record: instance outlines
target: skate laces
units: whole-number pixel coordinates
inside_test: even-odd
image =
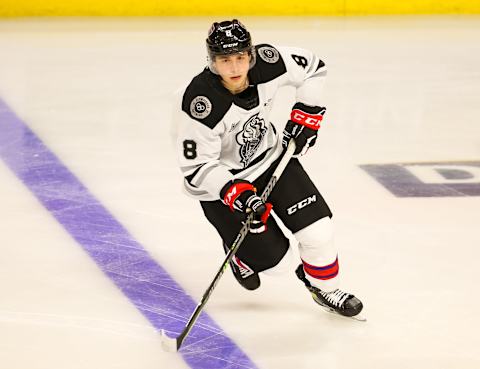
[[[345,301],[350,295],[349,293],[344,292],[340,289],[336,289],[336,290],[329,292],[325,292],[321,291],[321,294],[328,302],[337,307],[341,307]]]

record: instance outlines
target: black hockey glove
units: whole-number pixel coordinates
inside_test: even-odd
[[[250,231],[252,233],[261,233],[267,230],[266,224],[272,208],[272,205],[268,203],[264,203],[262,199],[257,195],[256,191],[257,191],[253,184],[248,181],[240,179],[237,179],[226,184],[221,190],[220,195],[224,202],[232,211],[236,210],[247,214],[253,211],[255,215]]]
[[[287,148],[288,143],[291,138],[294,138],[296,145],[296,149],[293,155],[304,155],[310,147],[314,146],[317,136],[317,132],[326,110],[326,107],[313,107],[300,103],[296,103],[292,109],[290,120],[287,123],[283,132],[282,145]]]

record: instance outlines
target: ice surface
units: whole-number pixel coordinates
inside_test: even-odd
[[[317,146],[302,160],[334,211],[343,287],[363,298],[367,324],[331,316],[317,307],[293,274],[276,278],[264,276],[260,291],[243,291],[227,270],[208,304],[207,311],[221,329],[196,345],[194,355],[212,356],[215,364],[223,360],[225,369],[243,365],[218,356],[222,349],[214,337],[226,334],[245,354],[260,369],[369,368],[479,368],[480,362],[476,333],[480,324],[475,307],[480,302],[474,286],[478,278],[480,197],[396,197],[366,172],[359,165],[403,163],[447,163],[480,161],[479,103],[480,21],[479,17],[369,18],[245,18],[244,23],[251,28],[255,42],[310,47],[329,67],[325,99],[328,109]],[[204,219],[199,206],[180,192],[181,177],[169,141],[171,92],[204,67],[204,39],[211,19],[151,19],[141,20],[0,20],[0,96],[117,220],[134,240],[197,301],[214,275],[224,255],[217,236]],[[0,291],[0,363],[9,369],[78,368],[188,368],[197,364],[162,350],[160,334],[121,291],[111,282],[53,215],[85,206],[84,197],[71,197],[77,191],[59,188],[49,193],[53,211],[49,212],[4,163],[0,160]],[[117,258],[116,250],[130,247],[112,234],[99,232],[94,238],[105,245],[103,259],[116,276],[142,282],[152,277],[147,267],[128,275],[143,251],[125,254],[132,258]],[[280,127],[288,115],[294,92],[290,90],[280,92],[271,117]],[[160,313],[149,304],[163,281],[136,292],[145,297],[144,308],[154,315]],[[0,150],[26,139],[13,136]],[[37,157],[39,172],[51,162]],[[91,227],[109,227],[93,217]],[[96,209],[86,207],[86,217]]]

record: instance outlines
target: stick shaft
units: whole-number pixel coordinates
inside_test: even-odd
[[[201,300],[192,314],[183,331],[177,338],[177,350],[180,348],[184,340],[190,332],[216,286],[231,260],[241,245],[249,231],[255,214],[252,211],[247,217],[245,222],[231,246],[222,264],[214,278],[203,295]],[[275,185],[292,157],[295,150],[295,143],[293,139],[289,143],[287,149],[271,177],[261,196],[262,200],[266,201],[275,186]]]

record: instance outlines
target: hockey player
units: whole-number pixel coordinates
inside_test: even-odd
[[[243,287],[253,290],[260,286],[260,274],[285,269],[289,264],[289,241],[270,214],[270,207],[297,239],[302,263],[296,269],[297,277],[303,282],[318,304],[344,316],[355,316],[363,309],[360,300],[351,294],[338,289],[339,262],[332,238],[332,214],[327,204],[301,165],[297,157],[303,155],[314,145],[325,111],[321,99],[326,70],[325,64],[311,52],[300,48],[275,47],[268,44],[253,45],[250,34],[242,23],[235,19],[212,24],[206,40],[208,66],[190,82],[178,95],[174,122],[175,148],[184,177],[184,189],[188,195],[199,200],[205,216],[221,236],[226,252],[238,233],[246,214],[253,211],[256,219],[249,234],[232,260],[231,267],[235,277]],[[276,91],[283,86],[295,86],[296,100],[281,137],[277,132],[269,117]],[[257,196],[257,189],[263,189],[290,139],[296,142],[295,156],[287,166],[266,204]]]

